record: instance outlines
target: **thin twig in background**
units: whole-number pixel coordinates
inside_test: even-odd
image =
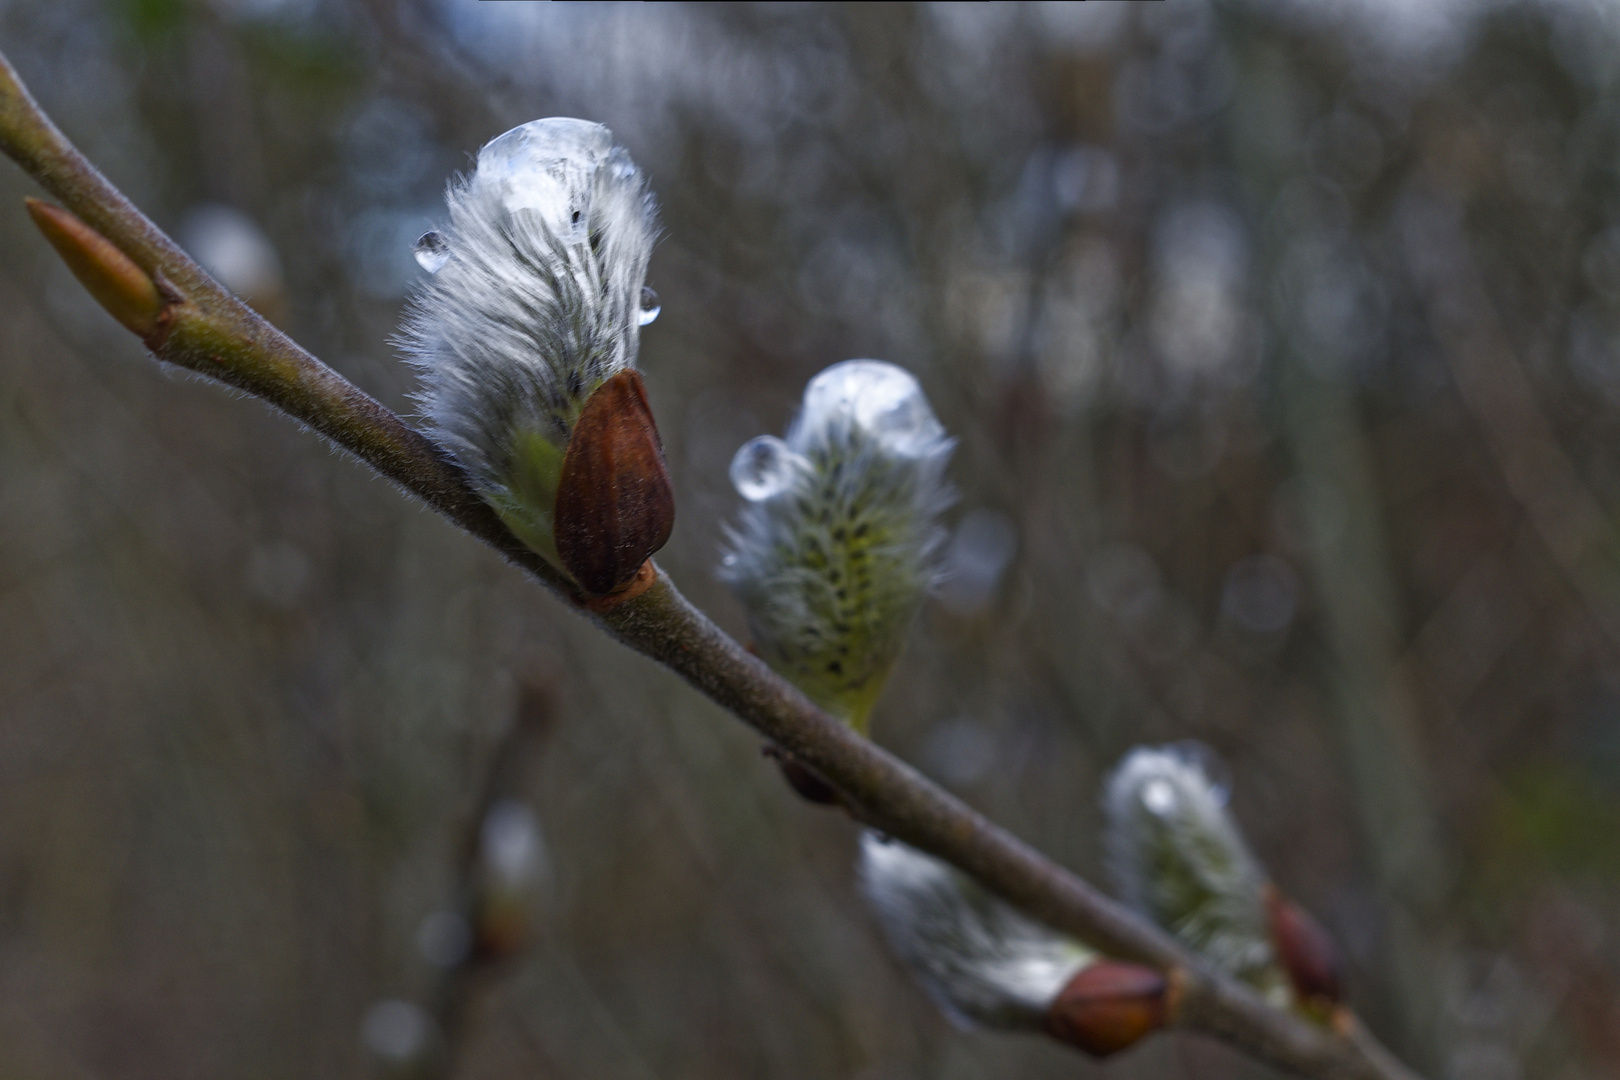
[[[651,589],[591,618],[622,643],[668,666],[705,694],[809,765],[836,787],[856,818],[961,868],[1029,913],[1115,957],[1148,963],[1172,975],[1180,989],[1178,1025],[1212,1034],[1269,1062],[1303,1075],[1390,1079],[1411,1075],[1350,1019],[1348,1033],[1332,1032],[1262,1002],[1253,992],[1211,971],[1160,931],[999,828],[901,762],[821,712],[694,608],[660,570]],[[11,67],[0,56],[0,147],[70,210],[145,271],[164,294],[164,308],[146,343],[159,358],[245,389],[307,424],[491,546],[579,609],[582,600],[565,579],[511,536],[443,452],[366,394],[311,356],[225,291],[136,209],[74,149],[27,94]]]
[[[1452,206],[1428,203],[1408,213],[1406,250],[1411,270],[1427,300],[1427,316],[1464,402],[1480,426],[1506,484],[1555,562],[1613,647],[1620,649],[1620,613],[1601,597],[1597,582],[1613,578],[1620,552],[1614,527],[1595,497],[1588,491],[1537,402],[1535,393],[1518,360]]]
[[[456,856],[456,910],[451,917],[460,919],[466,934],[459,957],[449,957],[432,996],[431,1009],[439,1028],[445,1076],[451,1076],[464,1048],[471,1015],[478,1009],[495,979],[533,943],[532,896],[494,897],[488,879],[487,833],[491,816],[505,805],[525,802],[556,712],[554,680],[547,674],[532,674],[521,680],[511,725],[488,753],[479,791],[464,824]]]

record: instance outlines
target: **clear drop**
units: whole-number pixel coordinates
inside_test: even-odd
[[[829,367],[816,376],[807,387],[799,427],[808,433],[839,422],[854,422],[879,438],[891,452],[908,457],[923,457],[947,448],[945,433],[916,380],[901,367],[877,360],[850,360]]]
[[[436,231],[428,231],[418,238],[413,248],[414,257],[420,266],[430,273],[437,273],[448,261],[450,257],[449,245],[442,234]]]
[[[587,240],[594,180],[598,170],[615,162],[611,131],[599,124],[572,118],[546,118],[521,125],[491,141],[480,150],[472,185],[494,193],[508,213],[533,212],[565,243],[578,243]],[[618,177],[623,168],[615,168],[611,174]],[[622,165],[630,162],[622,154]]]
[[[789,488],[799,467],[800,458],[780,438],[764,434],[744,444],[735,455],[730,468],[730,477],[738,493],[750,501],[757,502],[776,496]]]
[[[640,295],[640,306],[638,320],[638,325],[643,327],[649,325],[657,319],[661,311],[661,307],[658,295],[652,288],[643,285]]]

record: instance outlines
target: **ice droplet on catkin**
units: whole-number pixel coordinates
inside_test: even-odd
[[[807,387],[800,425],[813,431],[838,416],[850,417],[860,426],[879,439],[891,453],[909,457],[922,456],[938,446],[945,438],[944,430],[935,417],[916,379],[903,369],[887,362],[872,360],[851,360],[832,366],[815,377]]]
[[[655,321],[661,312],[661,306],[657,292],[649,287],[643,285],[640,295],[640,307],[638,317],[638,325],[644,327]]]
[[[442,234],[436,231],[429,231],[420,236],[413,247],[413,255],[420,266],[429,273],[437,273],[450,259],[450,251],[448,243]]]
[[[730,477],[738,493],[751,502],[763,501],[781,493],[790,487],[798,467],[798,455],[794,454],[780,438],[764,434],[744,444],[735,455],[730,468]]]
[[[486,144],[479,152],[475,177],[479,185],[495,185],[507,213],[534,212],[554,235],[566,243],[584,241],[591,216],[590,197],[592,188],[584,179],[596,168],[607,166],[619,174],[629,163],[628,156],[615,152],[610,131],[602,125],[573,118],[545,118],[516,127]]]

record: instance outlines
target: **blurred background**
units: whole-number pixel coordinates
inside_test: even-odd
[[[1131,745],[1200,739],[1228,764],[1236,813],[1275,880],[1320,917],[1343,948],[1351,999],[1380,1037],[1433,1078],[1620,1078],[1620,3],[1385,0],[854,6],[572,6],[407,0],[0,0],[0,46],[77,145],[213,271],[321,357],[392,407],[409,411],[412,377],[389,340],[419,270],[411,242],[440,219],[444,182],[508,126],[558,113],[604,121],[653,179],[667,232],[650,270],[663,316],[643,333],[642,361],[681,507],[664,563],[692,598],[739,635],[741,614],[713,577],[737,446],[786,424],[810,375],[849,356],[888,358],[916,372],[958,445],[949,568],[875,717],[876,738],[1062,862],[1101,883],[1099,780]],[[484,549],[256,401],[159,368],[78,287],[21,213],[32,183],[0,162],[0,1065],[7,1077],[352,1077],[430,1067],[465,1077],[732,1078],[1086,1077],[1103,1069],[1044,1040],[953,1031],[893,965],[851,886],[854,828],[791,797],[751,733],[661,670],[609,642]],[[1117,1078],[1274,1076],[1206,1038],[1155,1038],[1106,1067]]]

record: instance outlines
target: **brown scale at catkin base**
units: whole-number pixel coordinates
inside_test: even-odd
[[[641,378],[636,369],[626,368],[604,382],[590,397],[573,429],[561,469],[554,516],[556,547],[566,570],[587,592],[603,598],[639,581],[638,573],[651,555],[664,546],[672,533],[675,505],[661,443]]]

